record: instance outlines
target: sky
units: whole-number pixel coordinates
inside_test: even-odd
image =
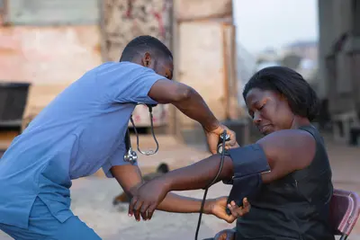
[[[297,40],[318,40],[318,17],[317,0],[233,0],[234,6],[235,24],[237,28],[237,41],[248,51],[253,54],[268,48],[277,48]]]

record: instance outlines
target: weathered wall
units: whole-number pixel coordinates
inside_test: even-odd
[[[110,61],[118,61],[121,53],[127,43],[138,35],[150,35],[159,39],[169,47],[171,47],[172,8],[172,0],[104,0],[103,11],[103,21],[102,23],[104,36],[105,54]]]
[[[98,24],[100,16],[99,3],[103,0],[0,0],[6,4],[6,22],[12,25],[34,25],[38,26],[59,25],[94,25]]]
[[[213,21],[218,18],[220,21],[224,21],[224,19],[231,21],[233,12],[232,5],[232,0],[224,0],[220,1],[216,0],[182,0],[176,1],[175,10],[176,15],[178,21],[190,21],[209,20]]]
[[[224,45],[223,26],[220,24],[212,22],[185,22],[180,25],[179,30],[179,40],[180,44],[179,53],[179,81],[191,86],[199,92],[216,116],[220,119],[224,119],[226,112],[226,90],[225,86],[226,82],[226,73],[227,69],[224,65]],[[188,125],[192,125],[193,121],[181,113],[179,116],[182,126]]]
[[[100,35],[98,26],[60,26],[56,27],[14,26],[0,27],[0,77],[1,81],[11,81],[30,82],[36,84],[47,84],[51,83],[56,84],[62,84],[72,82],[79,78],[85,71],[89,70],[102,62],[100,48]]]
[[[100,48],[100,35],[98,26],[65,26],[53,27],[9,26],[11,27],[0,28],[0,77],[1,81],[16,82],[30,82],[32,85],[28,97],[27,104],[25,109],[23,127],[33,118],[53,99],[72,82],[75,81],[87,71],[102,63]]]
[[[104,0],[102,8],[103,14],[102,24],[101,22],[103,38],[102,42],[103,46],[103,55],[105,60],[114,61],[119,61],[122,51],[129,41],[140,35],[150,35],[160,40],[171,49],[172,33],[172,0]],[[147,107],[141,106],[137,106],[134,111],[133,115],[135,124],[140,127],[150,127],[150,122]],[[154,126],[160,126],[168,123],[168,106],[162,105],[158,105],[154,110]]]
[[[0,17],[1,21],[0,32],[0,81],[7,82],[27,82],[31,83],[24,115],[24,125],[40,112],[53,98],[72,82],[82,76],[85,72],[102,63],[101,48],[101,34],[99,24],[99,0],[49,0],[45,1],[37,0],[0,0]]]
[[[174,4],[176,23],[176,28],[174,40],[175,44],[175,59],[179,64],[176,79],[193,87],[200,93],[215,115],[220,120],[224,120],[228,117],[232,118],[236,118],[237,96],[236,87],[235,60],[235,29],[232,23],[232,1],[228,0],[224,1],[208,0],[209,1],[195,0],[176,0]],[[198,124],[196,122],[179,113],[177,127],[180,129],[192,128]]]

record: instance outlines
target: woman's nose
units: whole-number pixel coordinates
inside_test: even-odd
[[[256,125],[260,123],[261,121],[260,113],[259,112],[255,112],[254,115],[253,119],[253,123]]]

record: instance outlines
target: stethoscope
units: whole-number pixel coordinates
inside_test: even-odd
[[[136,128],[134,121],[131,114],[130,120],[132,124],[137,140],[137,150],[143,155],[149,156],[157,153],[159,149],[159,144],[157,140],[154,132],[153,119],[152,108],[156,106],[157,105],[147,105],[149,109],[149,113],[151,125],[151,132],[154,140],[156,144],[156,149],[154,150],[142,151],[140,148],[139,139],[139,135]],[[129,162],[132,164],[136,163],[138,158],[137,153],[132,149],[129,129],[127,129],[127,131],[125,135],[125,142],[126,152],[123,157],[124,161]]]
[[[224,131],[222,135],[220,136],[220,140],[217,147],[217,151],[221,156],[220,161],[220,165],[218,171],[216,175],[212,181],[205,189],[200,211],[198,222],[195,235],[195,240],[198,240],[198,235],[200,228],[203,210],[208,190],[209,187],[215,183],[221,172],[223,167],[225,154],[224,150],[226,141],[230,140],[230,136]],[[137,148],[140,153],[148,156],[153,155],[157,153],[159,149],[159,145],[154,132],[153,126],[153,122],[152,107],[157,105],[147,105],[149,109],[149,112],[151,124],[151,131],[156,144],[156,150],[141,151],[139,144],[139,136],[135,125],[132,116],[130,118],[133,127],[137,138]],[[138,157],[135,151],[132,150],[129,130],[128,128],[125,136],[125,140],[126,152],[124,156],[124,161],[129,162],[132,164],[136,163]]]

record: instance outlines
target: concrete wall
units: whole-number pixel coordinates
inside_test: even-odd
[[[106,60],[117,61],[120,59],[120,55],[126,44],[134,38],[140,35],[150,35],[159,39],[171,48],[172,7],[172,0],[104,0],[102,7],[102,21],[104,52],[105,57],[106,55]]]
[[[10,26],[0,27],[0,77],[1,81],[22,82],[29,82],[33,84],[61,84],[73,82],[81,76],[86,71],[101,63],[100,34],[98,26],[60,26],[56,27],[50,26],[46,27],[28,26]]]
[[[174,53],[178,68],[175,72],[175,79],[194,87],[203,97],[206,102],[217,118],[221,121],[227,118],[235,119],[238,118],[237,84],[236,73],[236,57],[235,28],[233,24],[233,12],[231,0],[222,1],[212,0],[174,0]],[[203,136],[202,130],[198,123],[185,116],[180,111],[175,111],[175,117],[177,133],[187,141],[192,142],[199,142]]]
[[[172,0],[104,0],[102,3],[102,18],[101,20],[103,55],[105,61],[119,61],[122,52],[125,46],[134,38],[140,35],[150,35],[159,39],[172,50]],[[137,106],[133,113],[134,121],[137,127],[150,127],[148,108],[143,106]],[[154,110],[154,127],[164,126],[168,124],[169,114],[168,105],[158,105]]]
[[[58,94],[71,83],[81,77],[85,72],[102,63],[101,48],[101,31],[98,23],[99,15],[98,0],[82,0],[78,1],[64,0],[51,0],[47,1],[31,0],[0,0],[0,82],[27,82],[31,84],[23,117],[23,127],[45,107]]]
[[[354,110],[359,101],[359,84],[358,73],[359,65],[358,61],[359,57],[360,44],[359,37],[360,25],[359,18],[360,12],[359,1],[353,0],[318,0],[319,8],[319,65],[320,87],[319,93],[320,97],[329,99],[329,109],[332,114],[335,114]]]

